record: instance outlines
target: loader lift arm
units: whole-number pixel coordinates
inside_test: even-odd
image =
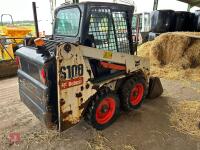
[[[106,62],[112,64],[116,64],[120,66],[120,65],[125,67],[126,74],[127,73],[129,73],[135,71],[139,69],[141,65],[144,66],[148,66],[143,68],[147,69],[145,70],[150,70],[149,65],[150,67],[150,64],[149,59],[145,58],[142,58],[135,55],[132,55],[124,53],[117,53],[105,50],[101,50],[94,48],[84,46],[80,46],[80,50],[82,51],[84,57],[86,57],[102,61],[102,62]],[[121,68],[120,70],[122,70]],[[132,61],[133,60],[135,61]]]

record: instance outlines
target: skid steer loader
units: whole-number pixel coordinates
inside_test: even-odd
[[[63,5],[55,10],[55,21],[54,25],[53,36],[51,40],[41,39],[35,39],[33,45],[20,48],[16,53],[19,64],[18,74],[19,80],[19,91],[21,99],[32,112],[49,128],[56,125],[60,132],[76,124],[83,118],[96,129],[101,130],[112,124],[118,117],[122,109],[128,111],[140,107],[145,97],[148,95],[153,98],[162,94],[162,87],[159,79],[155,78],[150,78],[150,65],[148,59],[136,56],[136,44],[133,40],[131,24],[133,15],[134,7],[121,4],[94,2],[85,2],[77,4]]]

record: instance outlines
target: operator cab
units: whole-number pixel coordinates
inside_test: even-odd
[[[119,52],[131,54],[134,54],[135,50],[133,45],[138,43],[133,43],[131,26],[134,8],[133,6],[129,6],[121,4],[106,3],[98,2],[87,2],[83,3],[68,5],[64,5],[58,8],[55,12],[54,35],[54,39],[59,40],[65,40],[65,41],[79,44],[83,45],[113,52]],[[99,60],[90,59],[90,64],[91,64],[94,77],[99,77],[111,74],[109,69],[102,68]]]
[[[63,39],[69,42],[78,43],[82,45],[94,47],[100,49],[113,51],[127,53],[134,53],[133,46],[131,25],[134,8],[133,6],[129,6],[121,4],[106,3],[98,2],[86,2],[84,3],[74,4],[68,5],[64,5],[58,8],[55,12],[54,35],[54,39]]]

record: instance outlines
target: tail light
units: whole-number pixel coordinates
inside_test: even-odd
[[[40,71],[40,73],[41,79],[44,84],[46,83],[46,73],[44,68],[43,67]]]
[[[21,68],[20,59],[20,57],[18,56],[16,56],[15,60],[16,62],[16,66],[17,64],[18,68]]]

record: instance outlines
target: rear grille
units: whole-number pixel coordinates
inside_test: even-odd
[[[41,55],[36,53],[35,49],[31,49],[31,47],[29,51],[33,51],[31,53],[27,53],[28,50],[24,50],[25,54],[23,55],[25,56],[22,56],[19,54],[21,67],[20,69],[27,74],[38,81],[43,82],[43,80],[42,80],[40,72],[43,66],[42,64],[46,62],[41,62],[40,57],[42,57]],[[52,57],[54,57],[56,54],[56,48],[59,42],[58,42],[51,40],[44,40],[46,49],[47,50],[49,51]],[[31,61],[32,58],[29,55],[32,53],[34,57],[34,61]],[[23,53],[23,49],[22,51],[21,49],[22,52],[19,53],[22,53]]]
[[[20,59],[21,66],[21,70],[28,74],[35,79],[39,81],[40,81],[40,78],[39,69],[37,65],[32,63],[28,61],[23,58]]]

